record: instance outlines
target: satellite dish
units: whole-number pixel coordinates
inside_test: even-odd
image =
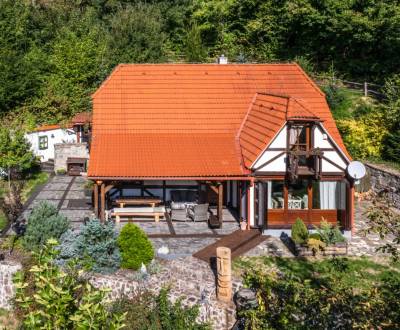
[[[366,174],[366,169],[364,165],[360,162],[358,161],[354,161],[350,163],[347,168],[347,172],[350,177],[357,181],[363,178]]]

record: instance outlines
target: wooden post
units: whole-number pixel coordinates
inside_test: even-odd
[[[354,205],[355,201],[354,196],[355,189],[354,188],[354,182],[351,182],[350,185],[349,194],[350,192],[349,218],[348,224],[349,223],[352,234],[356,233],[355,232],[354,217]]]
[[[100,219],[103,224],[105,221],[105,182],[101,183],[100,198]]]
[[[368,83],[366,82],[364,82],[364,96],[367,97],[368,95]]]
[[[94,191],[94,212],[96,217],[100,216],[99,215],[99,191],[97,182],[95,182],[93,187]]]
[[[223,184],[221,183],[219,183],[218,188],[218,198],[217,215],[220,225],[220,228],[222,228],[223,220]]]
[[[232,292],[231,269],[231,250],[226,247],[219,247],[216,249],[217,261],[217,298],[222,301],[226,302],[230,302],[232,298]]]

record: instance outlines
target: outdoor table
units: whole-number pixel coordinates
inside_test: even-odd
[[[162,200],[157,198],[119,198],[114,201],[120,206],[118,207],[122,208],[126,206],[144,205],[148,205],[152,207],[154,207],[158,204],[162,203]]]

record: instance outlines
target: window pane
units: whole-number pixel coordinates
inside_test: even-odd
[[[268,184],[268,199],[267,201],[268,209],[283,209],[284,207],[284,181],[269,181]]]
[[[313,182],[313,209],[340,209],[344,210],[346,207],[346,186],[344,182],[338,181],[323,181],[319,182]]]
[[[288,209],[308,209],[308,195],[307,191],[308,181],[306,180],[298,180],[298,181],[294,183],[290,183],[288,186]]]

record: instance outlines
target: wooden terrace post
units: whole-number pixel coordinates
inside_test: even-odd
[[[103,182],[101,183],[100,198],[100,220],[103,224],[105,221],[105,183]]]
[[[218,198],[217,215],[220,225],[220,228],[222,228],[223,220],[223,185],[224,184],[220,183],[218,185]]]
[[[93,187],[94,191],[94,212],[96,217],[100,216],[99,215],[99,188],[97,182],[95,182]]]
[[[354,206],[355,200],[354,195],[355,191],[354,187],[354,183],[352,180],[350,183],[350,187],[349,191],[350,195],[349,212],[349,221],[348,221],[351,231],[352,235],[353,234],[355,233],[354,216]]]

